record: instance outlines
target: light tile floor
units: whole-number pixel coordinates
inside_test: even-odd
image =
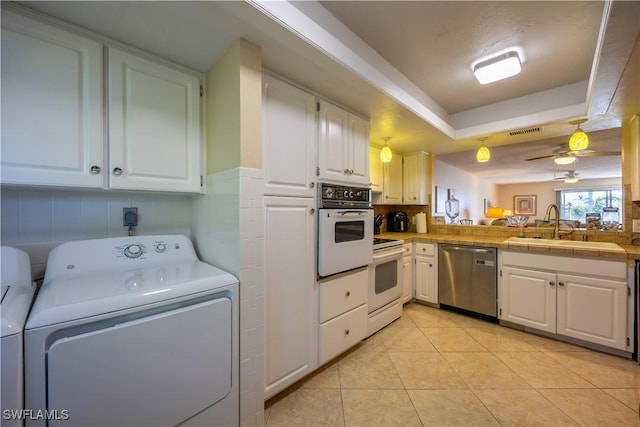
[[[356,347],[269,401],[265,404],[265,423],[266,427],[287,426],[311,427],[316,426],[479,426],[640,426],[638,408],[640,401],[640,366],[634,361],[594,351],[511,329],[458,314],[412,303],[405,306],[403,316]]]

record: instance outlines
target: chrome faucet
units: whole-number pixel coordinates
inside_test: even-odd
[[[550,217],[551,211],[553,208],[555,214],[554,233],[553,239],[560,239],[559,224],[560,226],[559,217],[559,210],[556,204],[550,204],[547,208],[545,215],[543,219],[544,222],[550,221]]]

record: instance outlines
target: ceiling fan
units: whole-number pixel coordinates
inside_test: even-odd
[[[566,173],[560,176],[557,176],[552,179],[555,181],[563,181],[567,183],[573,183],[577,182],[580,178],[580,174],[574,171],[567,171]]]
[[[587,150],[572,151],[565,145],[560,145],[550,153],[552,154],[525,159],[527,161],[546,159],[566,159],[570,160],[564,163],[560,161],[555,163],[564,164],[572,163],[575,158],[580,157],[616,156],[620,156],[622,152],[606,151],[601,151]]]

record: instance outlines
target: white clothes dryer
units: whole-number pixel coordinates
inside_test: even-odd
[[[2,417],[0,423],[1,427],[17,427],[23,425],[24,393],[23,380],[24,376],[23,351],[23,332],[26,320],[34,298],[36,287],[32,281],[30,261],[30,257],[26,252],[12,247],[0,246],[1,292],[0,312],[1,324],[1,341],[0,345],[1,353],[0,363],[1,381],[1,399]]]
[[[27,418],[27,426],[42,426],[236,426],[239,420],[238,281],[234,276],[199,260],[189,239],[180,235],[166,235],[99,239],[63,243],[50,253],[44,282],[28,319],[25,332],[26,405],[32,412]]]

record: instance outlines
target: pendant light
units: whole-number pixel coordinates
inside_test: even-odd
[[[484,142],[489,138],[486,137],[485,137],[477,139],[482,143],[480,147],[477,151],[476,154],[476,158],[477,162],[482,163],[488,162],[490,159],[490,152],[488,148],[485,144]]]
[[[573,121],[569,123],[578,127],[571,136],[569,142],[569,149],[572,151],[578,151],[583,150],[587,148],[589,144],[589,139],[586,133],[580,128],[580,124],[581,124],[587,121],[587,119],[582,119]]]
[[[382,138],[385,142],[385,144],[380,153],[380,158],[383,163],[387,163],[391,161],[393,154],[391,150],[387,145],[388,141],[392,138],[388,137],[384,137]]]

